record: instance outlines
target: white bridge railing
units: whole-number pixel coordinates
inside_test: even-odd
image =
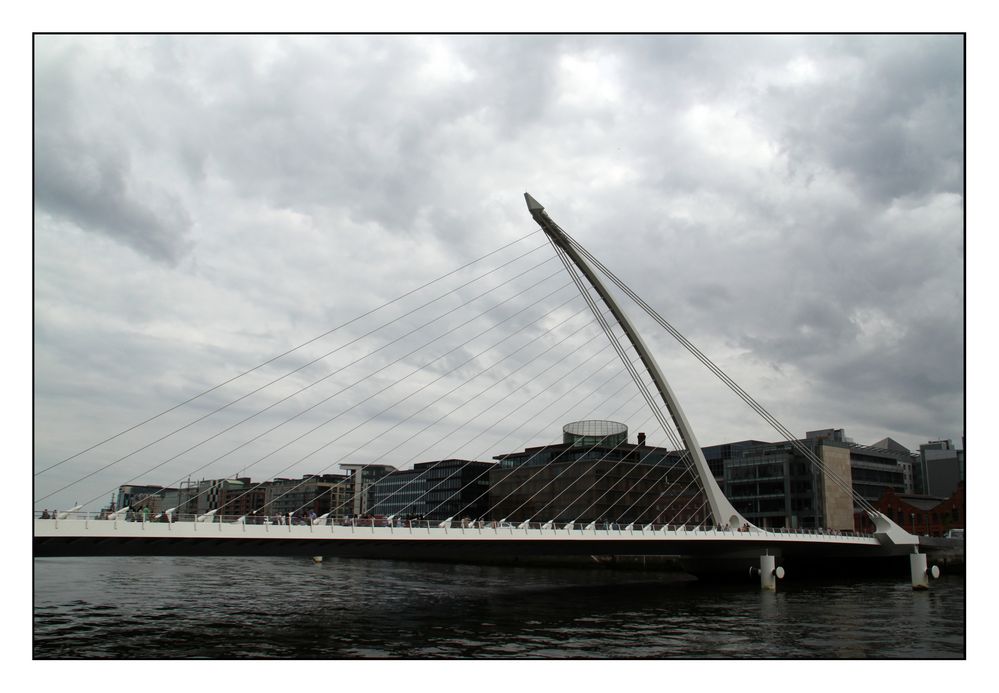
[[[35,536],[84,535],[88,534],[142,536],[203,536],[206,531],[234,538],[239,536],[313,538],[348,538],[359,535],[386,537],[413,536],[438,538],[466,536],[520,538],[598,537],[603,538],[651,538],[741,540],[758,540],[861,543],[877,542],[873,534],[815,529],[718,528],[689,525],[650,524],[643,525],[602,522],[522,522],[471,520],[406,520],[398,518],[307,518],[201,515],[186,514],[176,515],[131,513],[108,517],[107,513],[61,512],[45,518],[36,512]]]

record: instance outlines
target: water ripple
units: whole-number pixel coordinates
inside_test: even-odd
[[[36,658],[539,658],[961,658],[965,653],[964,581],[954,576],[935,582],[930,593],[913,593],[904,570],[901,579],[848,584],[782,583],[780,594],[762,593],[752,582],[721,586],[676,581],[669,575],[612,572],[604,569],[554,569],[407,563],[389,561],[284,559],[125,557],[100,559],[35,559],[34,653]]]

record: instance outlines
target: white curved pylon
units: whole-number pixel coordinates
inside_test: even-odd
[[[552,241],[572,260],[603,300],[632,344],[653,381],[693,462],[710,506],[715,525],[719,527],[727,525],[734,528],[750,523],[732,505],[720,489],[711,472],[695,435],[681,407],[657,363],[631,322],[600,280],[597,274],[572,246],[559,226],[551,219],[542,206],[528,193],[524,194],[531,215]]]

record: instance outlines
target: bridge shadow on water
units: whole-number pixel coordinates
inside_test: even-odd
[[[340,559],[315,564],[304,558],[120,558],[36,559],[34,652],[37,658],[816,658],[961,657],[964,651],[964,587],[961,578],[942,579],[929,593],[913,593],[906,579],[796,583],[786,579],[777,594],[761,592],[756,580],[703,583],[676,574],[587,568],[497,566]],[[898,632],[916,639],[899,643]]]

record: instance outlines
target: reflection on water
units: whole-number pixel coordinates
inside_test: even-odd
[[[753,581],[724,585],[680,581],[666,574],[584,569],[505,567],[333,559],[320,564],[297,558],[118,557],[35,559],[34,653],[37,658],[353,658],[376,657],[431,658],[487,657],[492,658],[953,658],[965,656],[964,579],[954,575],[934,582],[930,592],[912,592],[906,565],[901,566],[899,579],[799,584],[784,579],[777,594],[761,592]]]

